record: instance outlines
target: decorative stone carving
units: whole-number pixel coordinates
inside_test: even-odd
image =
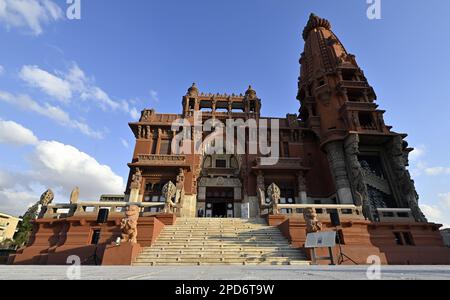
[[[266,205],[265,188],[264,177],[263,172],[259,171],[257,177],[257,194],[259,202],[262,207]]]
[[[185,179],[184,170],[181,168],[180,167],[179,172],[177,176],[177,180],[176,184],[177,188],[182,189],[180,188],[184,188],[184,183]]]
[[[298,116],[295,114],[287,114],[287,118],[288,122],[290,128],[298,128],[298,124],[299,124],[298,120]]]
[[[175,204],[172,200],[176,194],[176,187],[170,180],[169,182],[165,184],[162,190],[162,193],[166,200],[165,201],[165,205],[164,212],[167,213],[174,213],[174,209],[176,206],[176,202]]]
[[[135,189],[140,190],[142,181],[142,173],[140,169],[141,168],[136,168],[136,170],[132,177],[131,188],[131,189]]]
[[[404,149],[404,143],[403,138],[399,135],[395,136],[390,144],[389,154],[389,158],[392,168],[393,174],[395,178],[395,183],[400,194],[405,205],[406,205],[410,208],[415,219],[419,222],[427,222],[427,220],[420,208],[418,203],[419,197],[417,193],[414,185],[414,181],[412,180],[409,172],[406,168],[406,163]]]
[[[322,230],[322,223],[318,221],[317,214],[314,208],[305,208],[303,211],[303,215],[305,220],[306,226],[306,232],[307,234],[311,233],[315,233]]]
[[[329,21],[325,19],[321,18],[314,14],[311,14],[309,18],[309,20],[305,28],[304,29],[303,34],[302,34],[305,41],[306,41],[309,35],[309,34],[313,29],[321,27],[325,28],[329,30],[331,29],[331,25]]]
[[[306,183],[306,179],[303,172],[299,172],[297,173],[298,181],[298,187],[299,191],[306,191],[307,188]]]
[[[270,201],[270,206],[273,214],[278,214],[278,204],[281,197],[281,191],[279,187],[274,183],[273,183],[268,187],[267,192],[267,193],[271,202]]]
[[[178,203],[182,203],[184,196],[184,186],[185,178],[184,171],[181,167],[177,176],[176,187],[177,191],[176,192],[176,202]]]
[[[251,85],[250,85],[248,89],[245,94],[247,100],[253,100],[257,99],[257,95],[255,90],[253,89]]]
[[[337,190],[339,200],[341,204],[354,204],[353,197],[351,192],[350,183],[348,178],[345,157],[343,146],[342,142],[331,142],[325,146],[327,153],[331,172],[334,178]]]
[[[306,179],[303,171],[301,171],[297,173],[298,185],[299,197],[302,204],[306,204],[307,202],[307,190]]]
[[[138,235],[137,226],[140,212],[140,208],[138,206],[132,205],[127,207],[125,214],[125,218],[122,219],[120,227],[122,231],[122,240],[126,242],[133,243],[133,244],[137,243],[137,233]]]
[[[45,208],[49,205],[51,204],[54,199],[54,195],[53,190],[49,189],[43,193],[40,198],[40,200],[31,207],[28,209],[23,218],[33,220],[37,218],[41,215],[41,210],[43,214],[44,212],[45,214]],[[42,211],[42,208],[44,208],[44,211]]]
[[[49,189],[41,195],[40,199],[39,204],[43,206],[47,206],[53,202],[54,198],[54,194],[52,190],[50,189]]]
[[[199,93],[199,91],[196,85],[196,83],[193,83],[191,87],[188,89],[187,96],[194,97],[198,97]]]
[[[146,110],[142,111],[140,122],[147,122],[151,121],[152,118],[155,114],[155,110],[151,109],[152,110]]]
[[[352,134],[345,140],[345,153],[347,164],[350,182],[352,187],[355,194],[355,206],[362,206],[364,215],[366,218],[373,219],[373,212],[371,207],[367,188],[366,184],[364,180],[364,173],[361,165],[358,158],[359,150],[359,134]]]
[[[71,204],[75,204],[77,203],[79,199],[79,195],[80,191],[79,187],[76,187],[72,192],[70,196],[70,202]]]

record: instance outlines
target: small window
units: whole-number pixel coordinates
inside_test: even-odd
[[[217,160],[216,161],[216,168],[226,168],[226,160],[219,159]]]
[[[94,231],[93,229],[91,241],[91,245],[97,245],[99,243],[100,239],[100,233],[101,233],[100,229],[95,229]]]
[[[157,139],[153,139],[152,142],[151,154],[158,154],[156,153],[157,145]]]
[[[163,155],[167,155],[171,154],[170,144],[170,140],[162,140],[161,143],[160,150],[160,154]]]
[[[401,234],[398,232],[394,232],[395,241],[397,245],[404,245]]]
[[[415,245],[413,239],[412,234],[409,232],[403,232],[403,237],[405,244],[409,246],[413,246]]]
[[[359,121],[362,127],[372,127],[373,125],[373,119],[371,114],[370,113],[360,112],[359,115]]]
[[[283,149],[284,157],[290,157],[289,144],[288,142],[283,142]]]

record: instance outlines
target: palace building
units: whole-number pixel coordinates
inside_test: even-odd
[[[169,180],[176,184],[178,197],[176,201],[181,204],[179,216],[194,217],[202,210],[209,217],[241,217],[243,204],[249,204],[251,218],[263,214],[265,205],[269,200],[265,192],[271,183],[275,183],[281,190],[280,204],[349,204],[361,207],[366,218],[376,222],[386,216],[384,209],[409,209],[400,216],[421,222],[426,221],[418,205],[418,197],[408,170],[408,154],[413,150],[404,139],[407,135],[392,131],[392,127],[385,124],[383,114],[376,103],[376,95],[357,63],[354,55],[348,53],[331,28],[327,20],[312,16],[303,32],[305,47],[300,59],[301,66],[298,90],[299,114],[292,112],[279,120],[279,161],[276,165],[265,166],[261,164],[261,154],[211,154],[174,155],[171,151],[172,140],[178,132],[172,130],[172,124],[177,119],[186,119],[193,124],[194,112],[202,112],[202,120],[217,119],[224,123],[228,119],[256,120],[273,118],[260,115],[263,102],[251,87],[242,95],[201,93],[194,83],[183,97],[180,114],[161,114],[151,110],[144,110],[139,122],[129,124],[136,138],[136,146],[130,168],[129,184],[138,167],[143,174],[139,192],[139,201],[163,201],[162,188]],[[281,209],[281,213],[291,213],[291,209]]]
[[[329,21],[312,14],[303,31],[304,49],[301,55],[298,89],[299,112],[287,112],[285,119],[261,115],[264,99],[250,86],[242,95],[205,93],[193,83],[181,100],[179,113],[167,114],[145,108],[139,121],[128,124],[136,139],[124,201],[120,201],[84,202],[73,201],[69,204],[48,204],[36,221],[32,237],[27,247],[10,259],[13,264],[61,264],[68,254],[76,253],[87,259],[91,250],[101,245],[102,264],[131,264],[144,265],[194,263],[289,263],[310,260],[310,253],[304,247],[307,232],[316,227],[326,231],[339,229],[340,242],[347,255],[359,263],[365,264],[371,255],[378,255],[384,264],[450,264],[450,249],[444,247],[438,224],[429,223],[419,207],[419,198],[408,170],[408,156],[412,149],[405,140],[406,134],[396,132],[384,122],[384,111],[378,107],[376,93],[356,61],[333,32]],[[193,141],[195,126],[184,131],[182,126],[173,126],[180,120],[192,124],[223,123],[233,119],[242,121],[236,130],[245,136],[244,144],[238,144],[239,134],[232,138],[235,151],[221,151],[222,146],[207,138],[214,130],[201,132],[201,137],[207,141],[195,152],[196,140],[183,153],[175,153],[174,142],[181,135]],[[124,221],[124,209],[128,206],[138,207],[137,225],[127,232],[121,225]],[[263,151],[255,144],[254,134],[266,130],[272,154]],[[238,252],[266,253],[269,244],[278,249],[249,261]],[[99,223],[100,210],[109,210],[109,218]],[[274,152],[278,158],[271,164],[264,163]],[[338,225],[330,219],[330,212],[339,215]],[[115,243],[123,235],[130,243]],[[215,136],[226,139],[229,131]],[[220,150],[212,153],[208,149],[214,147]],[[125,215],[130,218],[132,209]],[[224,253],[228,246],[231,253]]]

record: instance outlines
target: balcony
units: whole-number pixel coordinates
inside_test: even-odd
[[[138,203],[124,202],[79,202],[81,203],[69,204],[51,204],[44,208],[43,209],[43,213],[38,218],[51,219],[62,219],[70,217],[97,217],[100,209],[109,209],[109,216],[113,218],[123,218],[125,215],[126,206],[134,205],[139,207],[141,216],[153,215],[157,213],[148,212],[149,208],[156,207],[161,209],[165,207],[165,202],[142,202]]]
[[[338,86],[340,88],[354,89],[365,88],[370,88],[369,84],[367,82],[361,81],[344,80],[340,82]]]
[[[309,208],[314,209],[317,215],[319,221],[330,221],[330,212],[335,211],[339,214],[341,220],[365,220],[363,215],[362,208],[354,205],[341,205],[311,204],[277,204],[275,208],[279,211],[274,213],[283,215],[284,214],[279,212],[284,211],[290,211],[289,215],[298,215],[303,220],[303,210]]]
[[[413,223],[415,222],[415,218],[413,217],[411,209],[407,208],[377,208],[379,222],[394,223]]]

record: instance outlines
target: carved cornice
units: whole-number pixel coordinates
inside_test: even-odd
[[[142,154],[137,156],[137,160],[133,163],[128,166],[149,166],[170,167],[189,167],[189,164],[187,163],[186,156],[182,155],[150,155]]]

